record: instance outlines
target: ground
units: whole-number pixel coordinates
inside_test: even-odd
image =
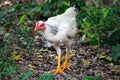
[[[54,79],[57,80],[82,80],[82,78],[86,75],[92,76],[96,77],[100,75],[105,80],[119,80],[120,78],[119,72],[120,72],[118,68],[120,68],[119,63],[115,65],[115,64],[110,61],[112,60],[107,60],[100,55],[104,55],[106,58],[110,53],[110,52],[109,48],[105,46],[105,47],[102,48],[103,51],[102,51],[97,60],[95,60],[98,53],[98,48],[95,48],[90,46],[86,43],[82,44],[77,38],[77,40],[72,47],[70,57],[69,63],[71,70],[71,71],[66,70],[65,73],[66,74],[59,74],[55,75]],[[40,38],[39,41],[38,39],[39,43],[35,53],[33,54],[28,54],[22,55],[22,58],[20,60],[16,61],[16,65],[18,66],[18,69],[20,69],[20,73],[17,73],[17,75],[20,75],[28,71],[32,71],[35,73],[27,80],[37,80],[39,76],[43,74],[50,73],[49,71],[53,69],[56,69],[57,63],[57,55],[55,49],[53,47],[49,48],[45,47],[39,42],[42,42]],[[63,62],[65,57],[64,56],[65,50],[63,46],[62,48],[63,52],[63,56],[62,61]],[[11,80],[19,80],[18,77],[19,76],[15,77]]]

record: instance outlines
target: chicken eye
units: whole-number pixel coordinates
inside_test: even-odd
[[[46,24],[43,23],[39,26],[44,26]]]
[[[40,24],[37,22],[36,25],[37,26]]]

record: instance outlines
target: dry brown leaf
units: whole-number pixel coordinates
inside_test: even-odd
[[[80,29],[76,32],[78,33],[82,33],[83,31],[84,30]]]
[[[43,56],[39,55],[38,58],[39,61],[43,61]]]
[[[105,58],[106,56],[105,57],[105,52],[101,52],[99,56],[99,58]]]
[[[13,58],[16,60],[20,60],[21,58],[21,54],[17,55]]]
[[[101,52],[100,55],[105,55],[105,52]]]
[[[95,45],[91,47],[93,48],[91,49],[95,49],[94,50],[99,48],[99,45]]]
[[[19,64],[24,64],[24,62],[22,61],[18,61]]]
[[[39,36],[35,36],[35,39],[39,39],[41,37]]]
[[[30,64],[27,66],[30,67],[32,69],[36,68],[34,65]]]
[[[95,52],[91,51],[93,52],[88,52],[88,54],[91,54],[89,55],[94,54],[95,54]]]
[[[83,59],[81,60],[83,64],[83,66],[86,66],[90,64],[90,61],[88,60]]]
[[[105,58],[107,56],[99,55],[100,60],[101,58]]]
[[[119,65],[115,65],[114,68],[114,69],[116,72],[120,72],[120,66]]]
[[[112,60],[112,58],[110,57],[106,57],[107,60],[111,62]]]
[[[11,54],[11,58],[15,59],[16,60],[20,60],[21,58],[21,54],[18,54],[17,56],[16,52],[12,52]]]
[[[79,50],[81,54],[86,54],[87,52],[85,50],[81,49]]]

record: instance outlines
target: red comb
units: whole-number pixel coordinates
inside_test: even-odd
[[[37,26],[40,24],[37,22],[36,25]]]

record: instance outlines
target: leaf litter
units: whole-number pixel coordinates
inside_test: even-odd
[[[100,76],[104,79],[102,80],[114,79],[119,80],[120,78],[119,72],[120,66],[118,65],[116,65],[112,62],[111,57],[108,56],[110,52],[106,52],[104,51],[110,48],[103,48],[103,52],[100,53],[98,58],[96,62],[94,64],[92,61],[96,54],[98,54],[98,53],[97,49],[91,49],[93,48],[89,45],[84,46],[85,45],[81,45],[79,46],[83,46],[79,48],[81,49],[78,49],[79,44],[80,44],[80,42],[76,44],[75,43],[72,47],[72,53],[70,55],[69,66],[70,64],[71,71],[65,71],[65,75],[60,74],[56,75],[54,75],[54,79],[57,80],[67,80],[71,79],[71,80],[75,79],[78,80],[82,80],[86,75],[89,76],[94,76],[92,77]],[[55,50],[52,46],[51,48],[44,47],[44,44],[39,44],[42,45],[40,49],[40,47],[36,47],[36,51],[32,54],[25,55],[27,54],[27,53],[23,55],[22,56],[23,59],[16,61],[16,65],[19,67],[21,75],[27,71],[32,71],[33,73],[34,74],[27,79],[30,80],[37,80],[40,75],[49,73],[49,71],[56,68],[57,64],[57,55]],[[62,59],[62,63],[64,60],[65,56],[65,49],[63,49],[64,51]],[[38,42],[41,42],[41,39],[39,39]],[[25,72],[24,70],[25,68]]]

